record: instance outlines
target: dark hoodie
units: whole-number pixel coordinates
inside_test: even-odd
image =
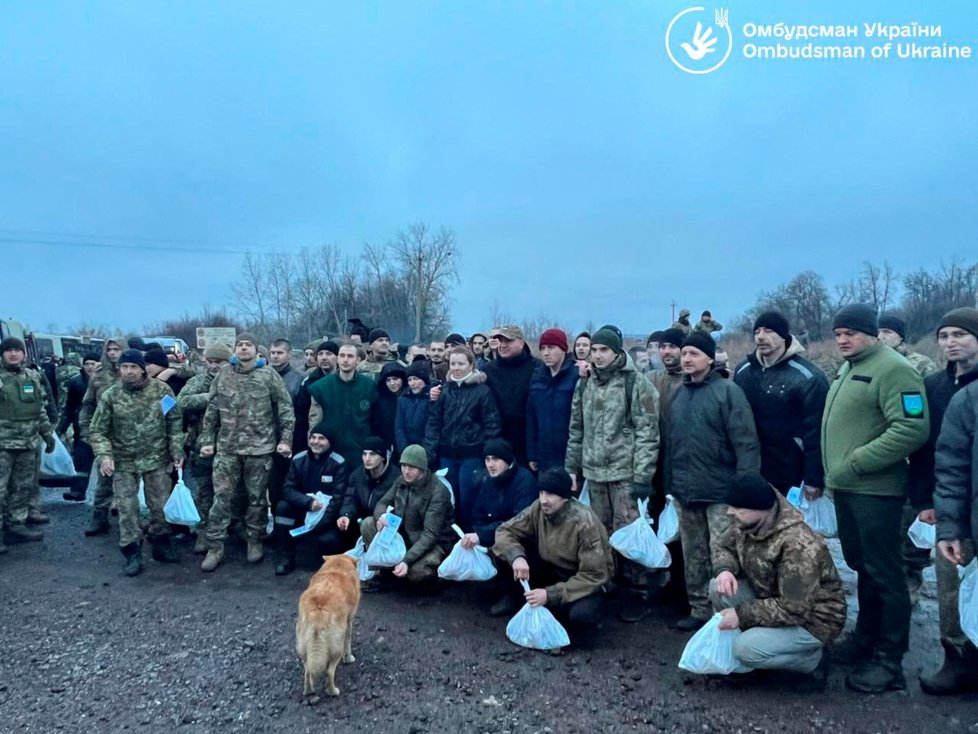
[[[395,425],[399,396],[403,393],[406,380],[405,368],[398,362],[387,362],[382,368],[376,382],[377,400],[373,403],[371,418],[371,424],[372,434],[381,438],[389,451],[395,445]],[[387,377],[398,376],[402,379],[402,390],[397,393],[391,393],[386,384]]]
[[[528,464],[527,449],[527,408],[530,384],[534,371],[541,362],[532,356],[529,346],[524,344],[523,350],[516,356],[506,358],[498,357],[489,363],[486,369],[487,384],[496,400],[501,420],[501,436],[508,441],[513,448],[517,463],[524,466]]]

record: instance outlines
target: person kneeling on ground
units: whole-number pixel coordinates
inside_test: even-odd
[[[398,531],[405,541],[406,552],[401,562],[393,567],[393,575],[410,582],[431,584],[437,581],[437,570],[457,537],[451,527],[453,519],[453,507],[448,488],[428,468],[427,454],[422,446],[414,444],[405,448],[400,457],[401,475],[375,505],[373,516],[363,520],[359,529],[367,547],[386,525],[387,508],[392,507],[392,513],[402,519]],[[362,584],[363,591],[377,591],[382,582],[382,575]]]
[[[734,642],[734,654],[744,664],[753,668],[785,670],[814,675],[817,683],[824,685],[826,666],[820,665],[824,646],[833,642],[840,634],[846,621],[846,599],[838,572],[824,540],[806,525],[800,512],[759,475],[751,473],[737,476],[732,480],[728,500],[728,511],[735,523],[722,537],[713,552],[713,567],[719,572],[710,585],[711,600],[715,609],[723,615],[720,629],[745,631]]]
[[[544,472],[538,480],[539,498],[514,518],[500,525],[496,531],[492,554],[512,565],[514,581],[529,580],[532,589],[524,594],[525,601],[532,606],[546,605],[566,627],[572,644],[577,645],[590,641],[600,625],[605,593],[614,571],[614,562],[605,527],[589,508],[571,498],[571,479],[565,470],[553,468]],[[521,587],[513,586],[513,594],[519,593]]]
[[[311,430],[308,441],[309,449],[298,454],[292,459],[282,489],[282,499],[276,504],[274,516],[274,538],[277,554],[275,575],[287,575],[295,569],[296,550],[299,542],[303,536],[293,537],[289,531],[303,524],[306,513],[322,510],[325,505],[313,496],[319,491],[330,496],[329,505],[333,507],[333,498],[341,498],[346,494],[349,470],[342,455],[331,451],[332,443],[325,423],[321,421]],[[345,549],[339,536],[331,537],[328,533],[335,525],[336,516],[329,518],[327,512],[306,536],[316,539],[322,547],[322,555],[341,554]]]

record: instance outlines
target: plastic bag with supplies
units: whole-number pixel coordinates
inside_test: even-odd
[[[961,581],[959,591],[959,611],[961,628],[973,645],[978,646],[978,557],[959,571]]]
[[[487,581],[496,576],[497,570],[489,556],[486,548],[480,545],[470,549],[465,549],[460,540],[441,564],[438,569],[438,576],[443,579],[455,581]],[[465,535],[459,526],[453,524],[452,527],[461,539]]]
[[[183,470],[178,468],[178,480],[164,506],[164,514],[167,522],[177,525],[195,526],[199,524],[201,519],[188,486],[183,482]]]
[[[507,625],[506,632],[507,638],[515,644],[526,648],[540,650],[553,650],[568,646],[570,642],[569,636],[564,628],[545,606],[531,607],[527,602],[516,614]],[[530,586],[524,579],[521,583],[525,591],[530,591]]]
[[[671,555],[668,549],[652,529],[650,524],[651,520],[647,515],[648,500],[638,500],[639,518],[614,532],[609,539],[609,544],[626,558],[650,569],[667,568],[671,565]]]
[[[917,517],[910,526],[907,533],[914,546],[921,549],[933,549],[936,544],[936,526],[922,521]]]
[[[363,559],[371,567],[393,567],[398,565],[403,559],[406,552],[406,546],[403,538],[398,531],[402,518],[394,514],[392,507],[388,507],[387,511],[384,515],[387,524],[374,538],[367,549]]]
[[[357,564],[358,576],[360,581],[370,581],[378,572],[371,570],[365,560],[365,545],[362,537],[357,540],[354,547],[345,554],[357,559]]]
[[[55,448],[51,454],[45,452],[45,446],[43,442],[39,447],[41,461],[40,466],[41,476],[74,477],[76,472],[71,454],[59,436],[54,434]]]
[[[717,613],[688,641],[679,662],[679,668],[696,674],[709,675],[728,675],[732,673],[750,672],[751,668],[742,664],[733,654],[733,643],[742,632],[738,630],[719,630],[722,615]]]
[[[659,516],[656,534],[662,543],[666,544],[674,542],[679,539],[680,533],[678,512],[675,506],[676,500],[672,495],[666,495],[666,504]]]

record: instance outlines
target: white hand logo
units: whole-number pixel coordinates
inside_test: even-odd
[[[703,33],[702,23],[697,22],[693,38],[692,46],[686,42],[681,43],[681,46],[691,60],[697,61],[701,60],[707,53],[712,53],[716,51],[715,46],[718,38],[710,36],[714,33],[712,27],[708,27]]]

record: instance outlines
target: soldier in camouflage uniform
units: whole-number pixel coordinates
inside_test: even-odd
[[[39,466],[36,449],[39,437],[44,441],[48,454],[55,449],[53,428],[43,405],[41,377],[37,371],[24,367],[26,352],[24,343],[15,337],[10,337],[0,342],[0,529],[4,530],[0,538],[0,553],[6,552],[6,543],[18,543],[42,540],[43,534],[25,526],[31,498],[37,493]]]
[[[680,310],[677,320],[672,324],[670,328],[677,329],[687,335],[692,331],[693,327],[690,321],[690,310],[685,308]]]
[[[247,559],[250,564],[260,562],[265,555],[261,539],[267,523],[268,507],[267,491],[273,451],[290,458],[295,420],[291,397],[281,379],[271,367],[257,366],[257,340],[247,332],[237,336],[233,363],[221,368],[211,384],[200,440],[202,459],[216,455],[213,472],[214,500],[208,519],[208,553],[201,565],[203,571],[214,571],[223,559],[228,526],[231,519],[231,500],[239,482],[243,479],[249,502],[246,518],[248,541]]]
[[[755,669],[779,669],[815,675],[817,684],[824,685],[827,667],[819,665],[825,645],[830,644],[840,635],[846,620],[846,598],[838,572],[825,542],[806,525],[800,512],[793,507],[758,474],[745,474],[734,477],[728,496],[728,511],[735,523],[712,548],[712,563],[716,576],[710,584],[711,600],[715,610],[722,614],[720,629],[743,630],[733,643],[733,652],[739,661]]]
[[[178,405],[182,411],[186,433],[186,445],[189,451],[191,475],[193,479],[193,498],[201,520],[197,528],[197,535],[194,553],[206,553],[208,547],[206,533],[208,516],[214,499],[213,478],[214,457],[201,457],[201,430],[204,414],[207,408],[210,389],[215,377],[222,367],[227,364],[232,355],[231,348],[219,342],[209,345],[204,351],[203,356],[207,371],[194,377],[185,385],[178,398]]]
[[[101,476],[111,478],[114,495],[119,512],[119,545],[126,560],[123,568],[125,575],[134,576],[142,571],[141,544],[144,536],[140,524],[138,493],[141,480],[150,517],[148,532],[154,560],[166,563],[178,562],[179,557],[172,543],[163,511],[172,489],[171,470],[183,466],[183,445],[182,416],[172,391],[165,383],[148,377],[141,351],[130,349],[123,352],[119,360],[120,380],[103,393],[89,427],[89,438]]]
[[[64,413],[68,390],[68,385],[69,381],[81,373],[82,363],[81,355],[75,352],[71,352],[65,357],[63,362],[56,369],[55,376],[58,392],[58,407],[59,415]]]
[[[79,427],[81,438],[90,444],[88,433],[89,426],[101,396],[109,387],[118,381],[118,361],[127,344],[125,337],[112,337],[103,343],[102,368],[91,377],[83,399],[79,415]],[[88,538],[106,533],[110,530],[109,515],[113,494],[111,478],[99,474],[93,497],[93,515],[89,526],[84,532]]]
[[[650,498],[659,448],[658,393],[649,380],[638,372],[622,346],[621,338],[613,328],[603,327],[592,335],[592,364],[590,376],[579,379],[573,395],[565,468],[572,478],[580,471],[589,483],[591,508],[610,534],[639,518],[637,500]],[[649,571],[638,564],[619,557],[619,567],[631,594],[618,615],[623,621],[636,622],[649,614]]]
[[[910,363],[922,378],[940,370],[935,362],[929,357],[921,353],[911,351],[905,342],[906,334],[905,322],[895,315],[883,313],[879,318],[879,325],[878,340],[896,350],[900,354]]]
[[[54,390],[44,371],[45,370],[35,370],[40,380],[44,409],[50,424],[55,427],[60,419]],[[49,516],[42,511],[40,497],[40,483],[35,483],[34,488],[31,494],[26,522],[29,525],[36,525],[47,524],[50,520]]]
[[[397,361],[396,350],[392,355],[390,338],[386,330],[375,328],[369,332],[367,343],[368,351],[366,358],[360,361],[356,370],[376,381],[384,366],[391,361]]]

